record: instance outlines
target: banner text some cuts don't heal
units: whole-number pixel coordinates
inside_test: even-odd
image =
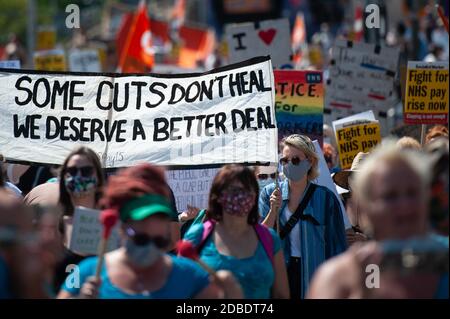
[[[60,163],[71,149],[77,144],[85,144],[100,154],[111,156],[121,154],[115,161],[104,161],[106,167],[116,167],[132,165],[140,161],[147,161],[163,165],[197,165],[257,161],[276,162],[276,152],[268,149],[276,145],[277,136],[274,109],[273,75],[270,58],[262,57],[204,74],[173,75],[114,75],[68,73],[64,74],[18,71],[0,72],[0,104],[2,108],[0,120],[0,144],[6,159],[46,163]],[[32,154],[35,149],[39,154]]]

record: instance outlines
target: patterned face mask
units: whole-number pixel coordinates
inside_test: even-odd
[[[239,192],[224,192],[221,197],[221,202],[223,210],[226,213],[237,216],[245,216],[249,214],[254,205],[254,197],[252,193],[245,191]]]
[[[75,196],[81,196],[87,194],[88,194],[94,191],[97,185],[97,181],[96,177],[93,176],[87,177],[77,175],[75,176],[70,176],[65,179],[65,185],[68,191]]]

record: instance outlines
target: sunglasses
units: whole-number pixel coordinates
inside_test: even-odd
[[[94,171],[94,167],[93,166],[89,166],[79,167],[73,166],[71,167],[67,167],[66,170],[67,173],[72,176],[76,176],[78,173],[79,170],[81,174],[81,176],[86,177],[91,177]]]
[[[129,228],[126,232],[135,245],[140,246],[145,246],[151,243],[152,243],[157,247],[160,249],[164,249],[165,248],[169,245],[170,241],[170,240],[165,237],[161,236],[150,236],[144,233],[136,233],[133,229]]]
[[[281,158],[279,161],[281,165],[285,165],[289,163],[290,162],[294,165],[299,165],[299,164],[301,161],[299,157],[295,156],[290,159],[285,157]]]
[[[271,179],[275,179],[277,175],[276,173],[273,173],[269,174],[258,174],[257,177],[259,180],[265,180],[270,177]]]

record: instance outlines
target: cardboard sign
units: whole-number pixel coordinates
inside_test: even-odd
[[[397,100],[394,89],[394,80],[396,75],[399,53],[399,48],[391,48],[365,43],[360,43],[348,42],[341,40],[337,40],[332,50],[332,57],[326,89],[325,107],[333,112],[332,120],[345,117],[360,112],[371,110],[378,116],[379,112],[386,113],[389,108],[394,106]]]
[[[100,211],[98,210],[90,209],[82,207],[76,207],[74,212],[69,249],[74,252],[85,253],[83,254],[94,255],[98,253],[98,245],[102,235],[102,226],[99,219],[100,215]],[[107,246],[107,252],[114,250],[120,247],[121,241],[119,233],[119,222],[112,230]]]
[[[407,80],[404,107],[404,122],[407,124],[448,124],[449,100],[449,81],[448,62],[434,62],[433,63],[408,61]]]
[[[66,71],[66,66],[65,55],[63,50],[50,50],[48,51],[39,51],[35,52],[34,57],[34,66],[35,70],[50,71]]]
[[[379,123],[375,118],[372,111],[361,113],[333,122],[333,128],[335,132],[338,146],[340,165],[342,169],[350,169],[354,158],[359,152],[368,152],[379,143],[381,142],[380,126]]]
[[[315,181],[316,184],[327,187],[329,189],[334,193],[338,200],[343,214],[343,218],[345,229],[351,228],[351,224],[348,218],[345,207],[340,196],[339,195],[336,186],[333,181],[327,165],[321,148],[319,142],[316,140],[313,141],[316,153],[320,159],[318,164],[319,168],[319,175]]]
[[[231,63],[238,62],[257,56],[264,55],[270,55],[272,59],[273,67],[277,69],[292,68],[291,60],[292,52],[290,37],[289,21],[286,19],[279,19],[275,20],[267,20],[256,23],[248,23],[232,24],[226,25],[225,30],[226,38],[228,43],[229,57]]]
[[[188,205],[202,209],[206,209],[208,206],[209,191],[213,180],[219,169],[214,168],[212,169],[200,169],[178,170],[174,170],[166,171],[166,175],[167,181],[171,188],[174,194],[176,202],[176,205],[178,212],[182,212],[186,210]]]
[[[18,60],[2,60],[4,61],[0,61],[0,68],[16,69],[20,69],[21,67],[20,61]]]
[[[274,85],[273,72],[269,57],[261,57],[201,74],[147,75],[62,73],[51,73],[14,70],[0,71],[0,103],[2,110],[0,117],[0,148],[6,159],[40,163],[62,164],[65,158],[75,146],[82,144],[87,145],[99,155],[105,167],[128,167],[144,161],[167,166],[219,165],[229,163],[267,162],[274,163],[278,162],[277,145],[278,139],[274,106]]]
[[[279,140],[292,134],[299,134],[306,135],[313,140],[318,140],[322,143],[324,93],[322,72],[318,71],[295,71],[275,70],[274,73],[276,89],[276,99],[275,106]]]
[[[92,49],[91,50],[87,49],[83,50],[74,49],[69,52],[69,65],[70,71],[75,72],[101,72],[102,69],[98,50]]]

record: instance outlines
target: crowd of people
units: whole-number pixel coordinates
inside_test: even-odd
[[[105,169],[97,153],[87,145],[73,149],[61,165],[30,165],[7,161],[0,155],[0,299],[30,298],[133,299],[276,299],[333,298],[449,298],[448,257],[449,233],[449,183],[448,174],[449,146],[448,125],[433,125],[419,142],[417,135],[386,136],[373,150],[355,155],[350,169],[341,169],[334,129],[324,123],[320,153],[307,135],[293,134],[282,139],[278,147],[279,162],[267,166],[231,164],[222,166],[212,182],[206,207],[196,207],[189,202],[186,209],[177,208],[175,195],[165,176],[165,169],[153,163],[144,163],[114,171]],[[382,45],[400,48],[400,60],[393,92],[397,97],[393,126],[403,121],[401,89],[406,87],[400,71],[409,61],[448,62],[448,33],[442,20],[436,19],[431,0],[415,16],[412,1],[405,1],[404,17],[384,32]],[[305,13],[307,42],[293,51],[298,58],[293,69],[322,70],[326,84],[332,62],[330,54],[335,39],[355,39],[354,21],[334,23],[312,18],[307,9]],[[72,249],[70,244],[77,206],[113,214],[118,218],[119,247],[105,253],[92,254]],[[318,1],[288,1],[300,7],[308,3],[314,12],[338,17],[343,14],[350,1],[329,2],[326,6]],[[19,60],[23,66],[28,67],[23,41],[12,34],[0,55],[0,60]],[[208,58],[197,61],[199,70],[225,66],[230,62],[222,43],[216,42]],[[106,43],[104,72],[116,72],[121,49],[112,40]],[[79,30],[74,32],[72,48],[89,48],[88,36]],[[319,174],[330,175],[337,192],[318,183]],[[319,154],[323,154],[328,171],[319,170]],[[180,247],[191,247],[191,254],[186,254]],[[172,53],[180,50],[177,42]]]
[[[177,214],[174,195],[165,178],[164,169],[146,162],[108,175],[101,165],[98,157],[89,147],[78,147],[70,153],[60,167],[36,167],[2,162],[0,195],[0,298],[258,298],[448,298],[448,260],[445,269],[437,262],[408,267],[395,259],[407,249],[420,251],[420,243],[434,248],[424,251],[436,255],[448,253],[448,165],[449,140],[447,128],[439,126],[430,129],[424,146],[409,136],[395,141],[387,139],[372,152],[357,154],[350,170],[339,170],[334,163],[329,163],[329,171],[338,189],[352,227],[345,230],[342,210],[337,197],[331,190],[315,182],[319,174],[317,153],[314,145],[308,137],[296,134],[284,138],[280,144],[279,174],[277,166],[262,166],[224,165],[212,181],[207,207],[191,207]],[[103,263],[99,263],[100,257],[70,250],[68,243],[73,225],[74,208],[80,206],[102,210],[112,210],[120,221],[121,247],[105,254]],[[366,268],[370,263],[381,267],[378,289],[371,289],[365,284]],[[192,244],[198,257],[190,259],[182,256],[176,245],[181,240]],[[56,174],[38,185],[31,185],[28,192],[20,189],[21,182],[35,183],[42,169]],[[333,147],[325,144],[329,160],[336,158]],[[35,179],[27,178],[27,170],[34,170]],[[78,266],[77,279],[70,270]]]

